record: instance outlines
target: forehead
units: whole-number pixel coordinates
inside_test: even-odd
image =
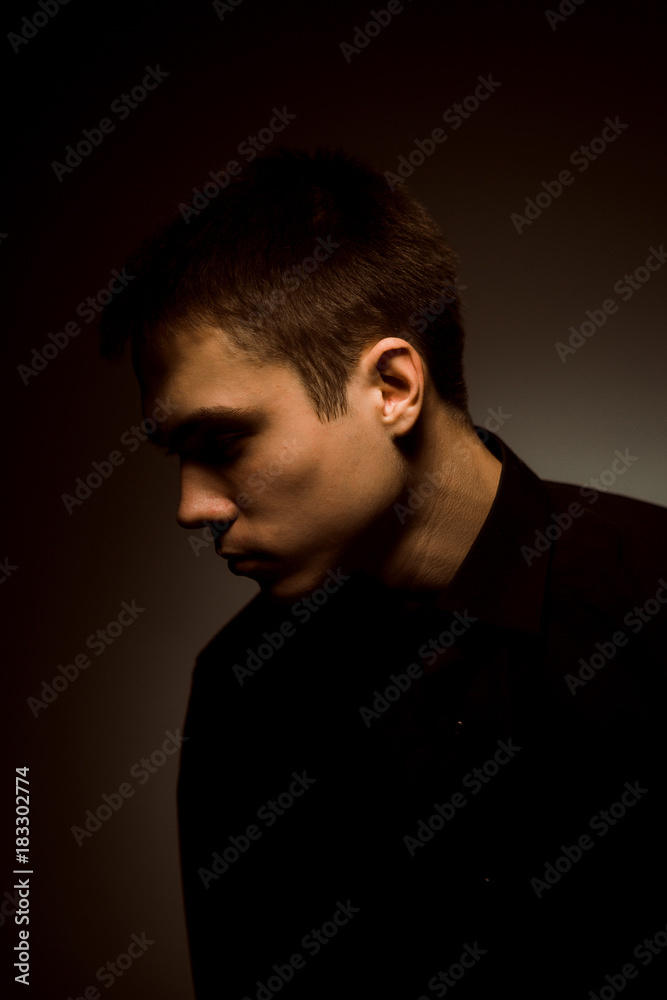
[[[236,345],[225,331],[219,328],[202,326],[195,329],[181,329],[155,338],[139,352],[135,367],[141,389],[144,414],[150,414],[159,399],[168,400],[171,416],[170,423],[176,425],[191,419],[193,413],[213,408],[235,410],[268,409],[285,400],[291,400],[293,404],[302,392],[298,381],[287,365],[265,362],[250,356]]]
[[[252,359],[236,345],[228,333],[222,329],[210,326],[184,327],[158,331],[151,335],[138,350],[135,363],[136,373],[142,387],[158,381],[202,380],[207,371],[213,370],[217,373],[222,367],[239,372],[244,368],[262,367],[261,362]]]

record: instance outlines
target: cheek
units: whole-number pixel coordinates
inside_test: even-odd
[[[278,517],[283,518],[291,512],[297,519],[308,504],[313,504],[317,492],[319,477],[318,471],[309,464],[305,465],[292,455],[288,454],[281,458],[262,461],[248,462],[234,471],[233,489],[236,504],[249,515],[265,515],[272,519]]]
[[[355,461],[350,455],[344,459],[332,451],[323,456],[314,465],[295,470],[295,475],[286,483],[288,491],[287,502],[295,521],[301,525],[301,530],[309,534],[328,535],[332,541],[346,539],[371,523],[394,501],[393,476],[391,463],[379,461],[379,456],[369,456]]]
[[[360,427],[339,430],[327,429],[322,433],[290,440],[279,448],[269,447],[269,457],[253,456],[235,472],[234,483],[238,503],[250,513],[265,514],[272,519],[282,519],[283,523],[297,523],[302,534],[308,535],[325,529],[338,536],[344,535],[360,523],[377,515],[393,499],[396,483],[395,458],[382,447],[383,441],[367,440]]]
[[[225,478],[233,495],[233,499],[239,507],[252,509],[263,508],[272,503],[272,498],[278,497],[287,489],[300,460],[293,444],[279,448],[247,448],[239,457],[238,461],[231,464],[225,474]]]

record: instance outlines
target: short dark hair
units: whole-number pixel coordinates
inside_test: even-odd
[[[135,278],[105,309],[99,322],[103,357],[116,357],[129,339],[136,368],[140,349],[154,337],[206,324],[222,328],[251,361],[287,363],[298,376],[321,422],[347,413],[347,384],[366,345],[386,336],[398,336],[410,342],[423,360],[437,392],[459,420],[471,427],[462,363],[463,339],[456,257],[427,211],[400,185],[390,185],[380,172],[340,150],[319,149],[313,154],[281,148],[246,165],[220,189],[219,184],[204,185],[200,200],[186,206],[130,257],[125,268]]]

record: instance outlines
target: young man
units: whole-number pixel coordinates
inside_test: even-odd
[[[498,437],[474,427],[466,406],[456,259],[424,209],[374,171],[344,154],[278,152],[247,165],[206,208],[180,215],[127,263],[134,281],[102,317],[103,352],[110,357],[129,339],[146,412],[167,398],[172,412],[154,440],[181,458],[180,524],[189,529],[210,526],[232,572],[256,579],[261,591],[201,652],[193,678],[179,782],[182,871],[196,996],[268,1000],[283,990],[291,998],[377,997],[490,996],[610,997],[631,982],[634,997],[657,995],[661,948],[667,946],[665,898],[664,622],[667,597],[664,509],[595,490],[540,481]]]

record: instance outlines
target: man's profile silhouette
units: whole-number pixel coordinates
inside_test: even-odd
[[[103,353],[110,358],[129,341],[146,414],[163,398],[171,410],[152,438],[180,460],[179,524],[189,529],[209,526],[232,572],[257,580],[261,592],[227,624],[198,657],[186,723],[178,789],[182,868],[194,982],[198,998],[353,997],[468,996],[586,996],[632,983],[633,996],[655,996],[654,970],[632,950],[665,929],[664,646],[667,597],[664,508],[595,489],[542,481],[492,431],[476,426],[470,417],[462,361],[463,337],[456,258],[427,212],[400,185],[390,189],[381,173],[342,153],[280,151],[249,164],[197,218],[170,222],[126,263],[135,280],[102,318]]]

